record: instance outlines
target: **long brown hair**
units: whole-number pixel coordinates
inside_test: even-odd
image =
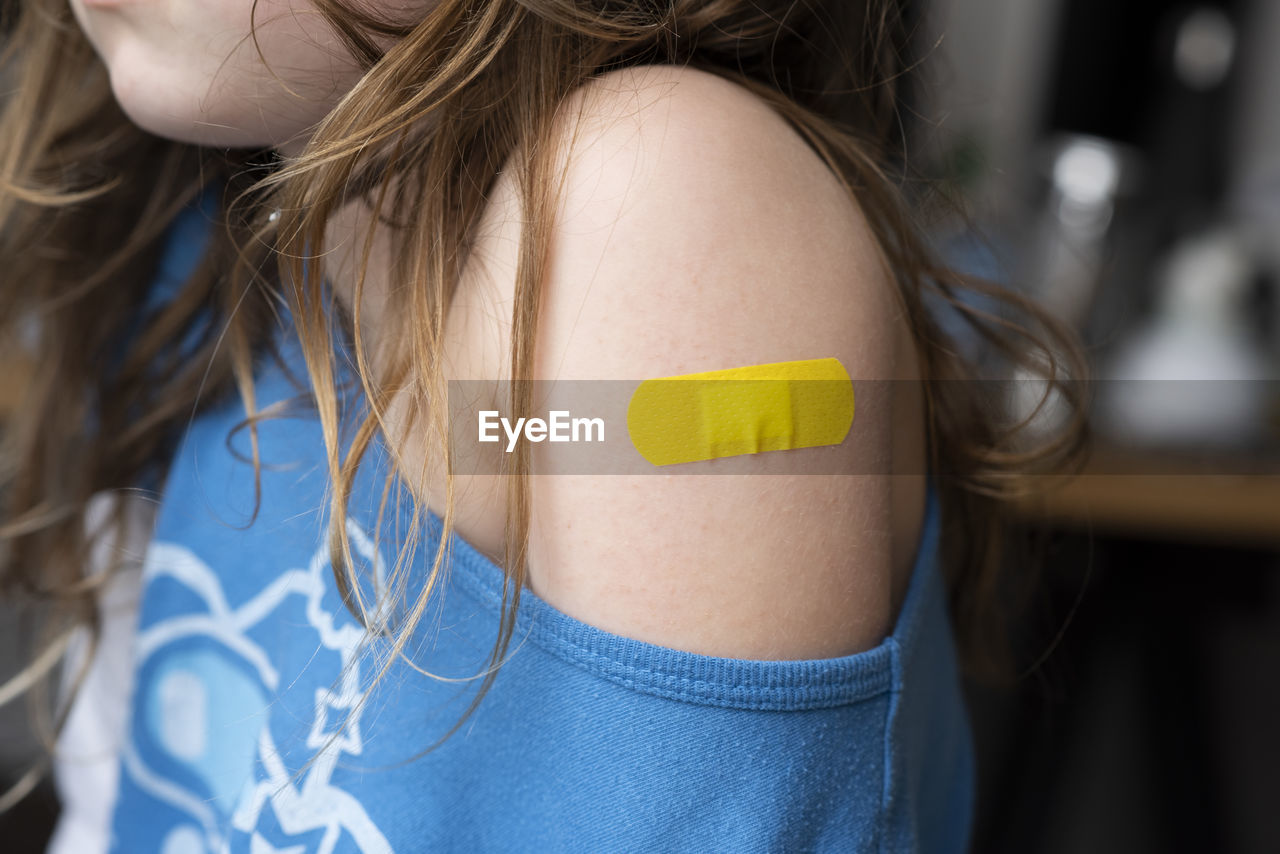
[[[85,578],[85,505],[97,491],[126,489],[163,467],[173,441],[196,410],[238,390],[254,424],[253,363],[270,338],[278,296],[289,299],[325,438],[333,487],[329,531],[335,577],[353,609],[363,614],[344,526],[346,500],[364,452],[384,428],[388,403],[399,393],[443,442],[443,408],[422,406],[441,389],[440,349],[445,310],[467,256],[469,236],[500,168],[515,168],[525,217],[516,284],[509,375],[529,377],[539,292],[555,203],[549,137],[556,111],[587,78],[640,63],[688,65],[722,76],[756,93],[795,128],[859,202],[891,264],[915,337],[925,385],[929,469],[939,474],[945,565],[959,637],[971,661],[993,619],[1006,506],[1039,473],[1059,470],[1079,457],[1085,431],[1075,380],[1084,379],[1084,357],[1070,330],[1016,293],[960,277],[940,264],[922,236],[893,163],[901,84],[909,56],[900,9],[888,0],[682,0],[625,3],[612,0],[442,0],[416,24],[393,23],[341,0],[313,0],[364,70],[357,84],[319,124],[303,153],[292,159],[261,151],[208,149],[156,137],[133,125],[114,101],[105,71],[61,0],[9,0],[0,7],[7,41],[0,68],[8,87],[0,133],[0,342],[24,341],[34,373],[27,398],[6,424],[0,527],[0,584],[7,595],[56,604],[55,632],[92,620],[101,577]],[[385,332],[395,345],[377,376],[364,359],[358,321],[352,328],[367,408],[346,454],[341,453],[329,306],[322,289],[325,223],[351,193],[362,193],[381,219],[402,225],[392,276],[415,286],[395,289],[385,315],[400,325]],[[1068,426],[1031,449],[1011,442],[1017,429],[1001,422],[973,382],[975,375],[925,307],[930,289],[1008,360],[1045,373],[1075,411]],[[210,245],[176,298],[151,312],[140,309],[156,266],[162,235],[179,210],[211,183],[224,188]],[[501,626],[477,704],[508,648],[524,578],[529,509],[524,477],[510,477]],[[435,583],[445,556],[441,548],[393,648],[398,654]],[[966,286],[1003,302],[1009,312],[984,313],[959,296]],[[441,512],[446,534],[453,524],[452,489]],[[531,401],[516,399],[513,415],[526,414]],[[195,355],[177,345],[194,335]]]

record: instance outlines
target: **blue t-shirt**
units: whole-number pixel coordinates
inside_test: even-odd
[[[974,784],[973,757],[938,564],[939,503],[930,481],[925,525],[905,602],[892,634],[874,649],[845,657],[802,661],[754,661],[696,655],[617,636],[566,616],[525,589],[509,657],[474,716],[436,751],[414,758],[452,727],[473,696],[498,628],[503,572],[456,535],[448,568],[407,648],[408,658],[431,678],[397,658],[371,693],[365,687],[386,659],[387,640],[371,640],[345,607],[331,574],[324,529],[327,472],[319,423],[305,412],[260,423],[261,506],[254,516],[254,476],[237,398],[203,413],[190,425],[169,470],[145,567],[135,654],[135,686],[122,760],[111,850],[121,852],[250,852],[697,851],[962,851],[968,843]],[[360,572],[374,586],[385,580],[410,521],[404,489],[394,490],[380,518],[387,454],[375,444],[355,485],[347,528]],[[283,366],[264,360],[256,374],[259,406],[297,396],[288,374],[306,377],[295,338],[282,331]],[[200,240],[195,206],[173,230],[165,270],[195,258]],[[414,570],[424,576],[439,539],[439,518],[427,517]]]

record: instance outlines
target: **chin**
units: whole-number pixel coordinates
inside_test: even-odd
[[[159,116],[147,111],[135,111],[125,107],[124,111],[130,120],[143,130],[158,137],[198,146],[234,149],[239,148],[258,148],[272,144],[253,135],[232,129],[208,128],[191,122],[183,123],[171,115]]]
[[[159,137],[198,146],[225,148],[259,148],[275,144],[277,139],[269,128],[246,126],[243,116],[220,116],[200,111],[200,100],[193,96],[188,100],[166,101],[151,97],[146,98],[132,97],[137,93],[128,87],[120,87],[113,76],[112,86],[117,102],[127,117],[142,130]]]

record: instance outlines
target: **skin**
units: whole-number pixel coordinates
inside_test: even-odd
[[[240,148],[275,146],[284,153],[297,153],[305,143],[310,126],[325,116],[360,76],[356,65],[313,7],[300,0],[259,0],[255,10],[252,0],[218,0],[198,3],[157,0],[127,0],[117,7],[86,6],[82,0],[70,0],[75,17],[108,70],[114,94],[127,115],[142,128],[161,136],[201,145]],[[249,35],[251,11],[262,51],[271,60],[271,70],[262,62]]]
[[[892,297],[893,285],[863,214],[794,131],[749,93],[705,72],[655,66],[607,74],[578,92],[586,102],[578,146],[562,163],[566,185],[540,319],[536,377],[578,380],[659,377],[727,367],[827,356],[839,357],[854,380],[919,379],[909,328]],[[861,399],[851,434],[839,449],[804,449],[757,457],[759,472],[800,471],[813,473],[709,477],[682,474],[709,471],[718,461],[687,464],[671,474],[533,477],[530,585],[540,596],[572,616],[622,635],[704,654],[765,659],[821,658],[869,649],[888,633],[904,596],[920,533],[924,483],[918,475],[827,475],[840,463],[866,471],[923,471],[923,410],[918,384],[901,381],[881,400]],[[480,253],[483,258],[455,304],[463,330],[498,326],[496,333],[471,332],[471,340],[494,340],[479,376],[500,370],[505,347],[520,214],[513,191],[500,189]],[[494,513],[478,521],[476,537],[495,548],[502,542]],[[551,446],[534,445],[534,466]]]
[[[578,146],[559,163],[566,179],[539,324],[536,379],[637,379],[804,358],[838,357],[855,380],[919,379],[909,330],[892,297],[893,285],[863,214],[799,136],[750,93],[702,71],[653,66],[612,72],[582,87],[569,106],[585,103]],[[871,648],[891,630],[909,579],[923,514],[923,478],[917,475],[828,475],[831,457],[790,450],[810,474],[689,477],[713,461],[658,475],[533,477],[529,580],[532,591],[571,616],[621,635],[699,653],[748,658],[785,659],[832,657]],[[105,10],[72,0],[74,12],[110,72],[113,90],[130,118],[155,134],[204,145],[274,147],[288,155],[300,150],[311,128],[356,80],[354,65],[312,12],[270,0],[258,4],[259,42],[293,95],[264,68],[247,36],[250,3],[242,0],[196,3],[146,0]],[[504,374],[521,214],[513,183],[504,171],[484,213],[474,260],[464,272],[448,318],[445,363],[449,378],[494,379]],[[923,470],[923,409],[917,384],[898,383],[893,395],[868,406],[861,398],[851,436],[834,452],[845,464]],[[457,532],[495,559],[503,552],[503,496],[495,477],[461,477],[455,499]],[[338,295],[351,299],[355,240],[367,223],[364,209],[348,205],[329,223],[329,274]],[[445,502],[440,466],[392,411],[392,441],[402,447],[411,486],[438,513]],[[389,282],[390,237],[383,231],[375,245],[366,282],[363,331],[375,337]],[[762,455],[758,471],[777,469],[777,455]],[[535,445],[535,467],[547,446]]]

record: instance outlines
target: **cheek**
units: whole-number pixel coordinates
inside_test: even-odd
[[[302,133],[324,116],[358,78],[359,71],[318,13],[299,2],[296,12],[285,2],[259,2],[254,19],[258,46],[249,35],[250,3],[175,2],[148,8],[145,1],[128,9],[136,18],[105,20],[95,31],[90,17],[89,34],[109,70],[114,95],[132,122],[157,135],[200,145],[227,147],[256,147],[280,144]],[[270,67],[258,56],[259,47]]]

